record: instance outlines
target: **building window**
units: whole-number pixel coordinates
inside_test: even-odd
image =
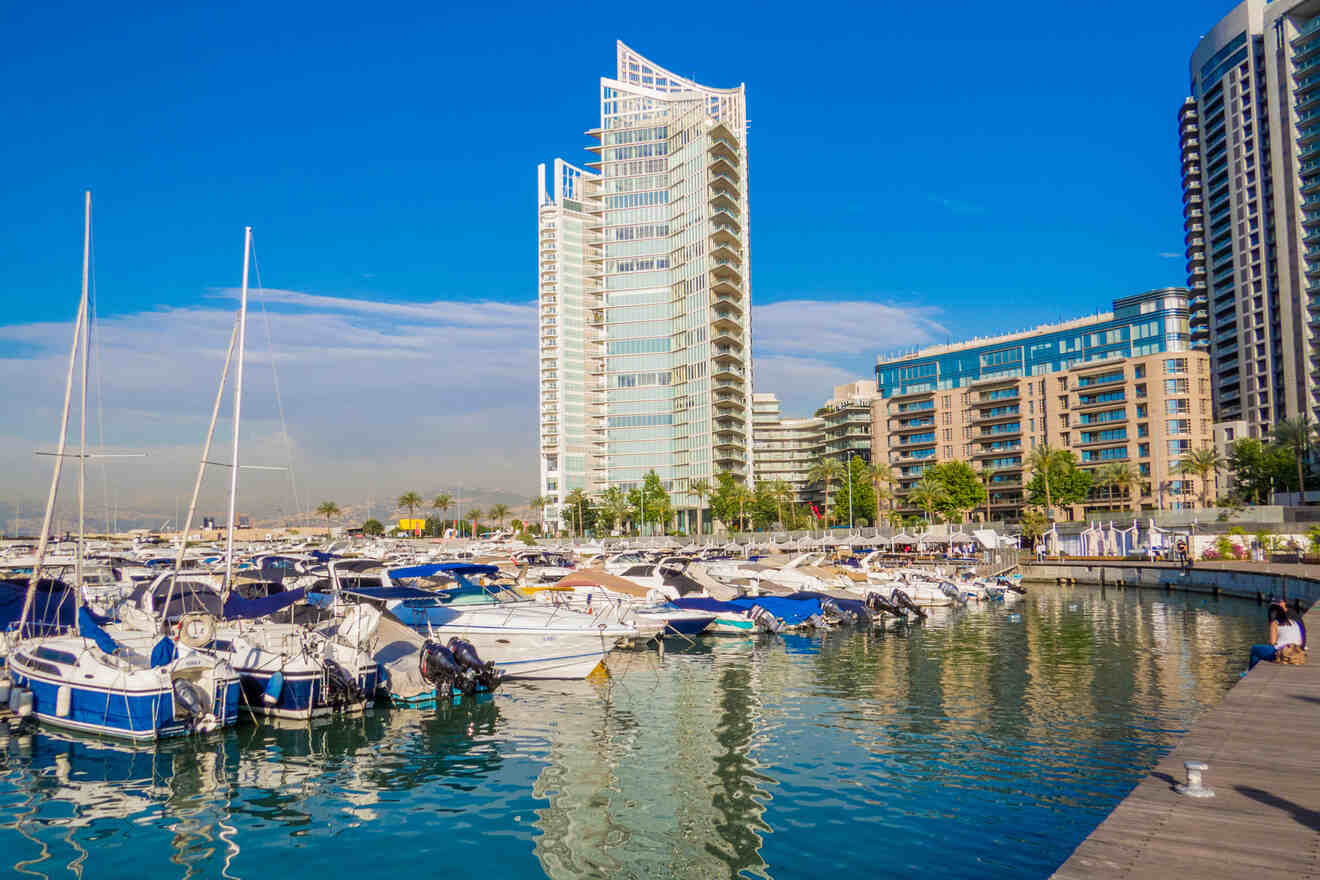
[[[1137,437],[1142,438],[1147,437],[1149,433],[1149,427],[1147,423],[1139,423],[1137,427]]]
[[[1140,379],[1146,377],[1146,368],[1144,364],[1135,365],[1134,372],[1134,377]]]
[[[1138,444],[1138,458],[1149,458],[1150,454],[1150,447],[1149,443]]]

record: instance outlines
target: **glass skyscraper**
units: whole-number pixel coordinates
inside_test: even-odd
[[[692,529],[699,500],[689,492],[690,483],[727,470],[746,482],[752,478],[750,393],[751,385],[749,227],[744,86],[722,90],[703,86],[657,66],[619,42],[616,77],[600,80],[600,125],[588,131],[597,158],[578,168],[560,159],[538,171],[540,490],[549,500],[544,516],[552,526],[565,526],[564,498],[576,488],[593,495],[611,486],[632,488],[653,468],[669,491],[682,526]]]
[[[1192,340],[1210,350],[1217,419],[1241,422],[1257,437],[1282,418],[1316,413],[1318,356],[1314,343],[1311,309],[1320,293],[1320,4],[1313,0],[1247,0],[1234,8],[1199,41],[1190,61],[1190,94],[1178,112],[1182,169],[1188,284],[1192,294]]]

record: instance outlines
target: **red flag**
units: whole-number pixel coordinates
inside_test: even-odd
[[[817,506],[813,503],[811,506],[811,509],[814,515],[818,520],[822,518],[822,515]]]

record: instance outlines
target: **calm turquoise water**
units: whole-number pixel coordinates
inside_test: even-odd
[[[0,853],[13,874],[52,877],[222,877],[297,880],[321,875],[482,877],[806,877],[844,870],[876,877],[1046,877],[1189,725],[1237,680],[1264,613],[1251,603],[1045,587],[1011,609],[973,610],[946,615],[906,634],[837,632],[822,638],[705,641],[693,650],[615,654],[613,681],[511,685],[488,701],[436,712],[386,712],[310,727],[244,726],[225,735],[145,751],[40,733],[0,749]]]

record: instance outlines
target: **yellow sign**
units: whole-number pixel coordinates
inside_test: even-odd
[[[425,519],[400,519],[398,528],[403,531],[409,532],[422,531],[425,527]]]

